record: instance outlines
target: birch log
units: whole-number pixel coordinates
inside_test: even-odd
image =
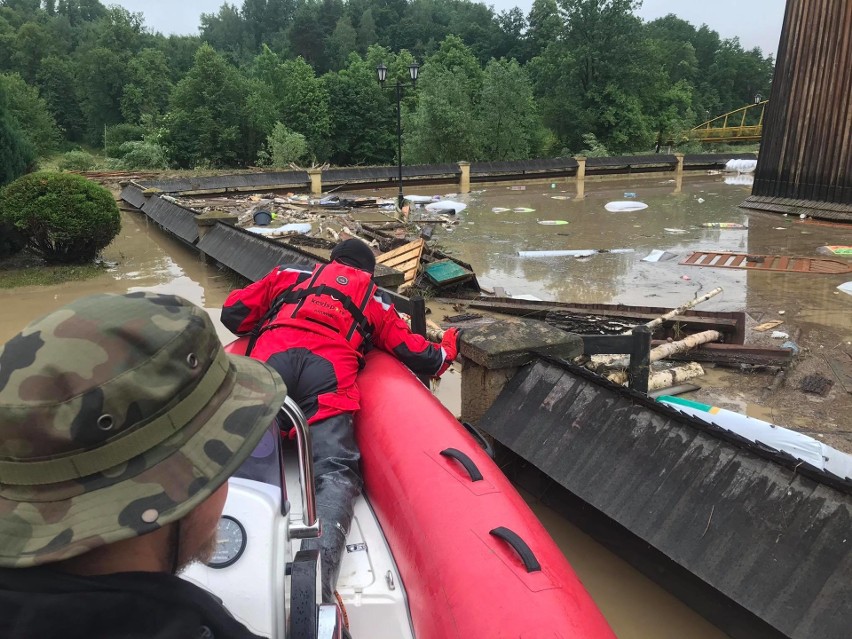
[[[720,340],[722,336],[719,331],[710,330],[691,335],[681,340],[660,345],[650,351],[650,362],[655,362],[675,354],[682,353],[703,344]],[[622,355],[594,355],[591,360],[591,368],[598,370],[602,368],[627,368],[630,360]]]
[[[661,371],[655,371],[650,374],[649,381],[649,391],[676,385],[705,374],[703,367],[697,363],[693,362],[685,365]],[[607,379],[615,383],[623,385],[627,383],[628,379],[627,371],[615,371],[607,375]]]
[[[646,324],[649,328],[653,329],[660,325],[665,321],[674,317],[723,292],[722,287],[717,287],[703,296],[694,299],[651,321]],[[632,331],[628,331],[623,334],[632,334]]]

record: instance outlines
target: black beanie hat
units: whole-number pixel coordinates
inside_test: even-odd
[[[356,239],[348,239],[338,244],[332,249],[331,256],[331,261],[336,261],[354,267],[372,274],[374,273],[376,261],[372,250],[367,244],[360,240]]]

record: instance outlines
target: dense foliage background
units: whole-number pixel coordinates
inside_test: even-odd
[[[757,49],[745,51],[737,40],[725,40],[706,26],[696,27],[672,15],[646,23],[633,14],[640,3],[632,0],[535,0],[528,16],[516,8],[498,13],[484,4],[463,0],[243,0],[242,5],[224,3],[217,13],[202,15],[199,36],[164,36],[146,29],[141,15],[94,0],[0,0],[0,147],[14,149],[15,172],[0,165],[0,176],[19,172],[34,151],[44,156],[81,147],[106,151],[116,168],[234,167],[302,161],[347,165],[395,163],[396,105],[393,91],[379,88],[374,67],[382,61],[390,67],[389,82],[408,79],[407,65],[416,59],[422,66],[418,87],[403,94],[405,163],[520,159],[590,152],[600,154],[651,150],[658,136],[668,137],[710,117],[753,102],[756,93],[768,98],[774,61]],[[87,163],[80,151],[62,159],[68,169]]]

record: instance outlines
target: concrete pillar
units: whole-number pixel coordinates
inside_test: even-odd
[[[478,422],[521,366],[533,361],[539,354],[565,359],[571,359],[583,353],[583,343],[580,337],[551,326],[541,321],[521,318],[511,318],[464,330],[462,337],[461,353],[462,367],[461,400],[461,419],[474,424]]]
[[[459,188],[461,193],[470,193],[470,162],[464,161],[459,161],[458,165],[461,171]]]
[[[308,174],[310,178],[311,186],[311,193],[314,195],[319,195],[323,193],[322,186],[322,170],[318,168],[307,169]]]
[[[586,162],[587,158],[584,156],[578,156],[574,158],[578,163],[578,166],[576,176],[576,195],[575,199],[581,200],[584,199],[584,195],[585,185],[584,185],[586,170]]]
[[[676,171],[675,184],[675,188],[674,193],[677,194],[681,193],[682,189],[682,185],[684,170],[684,155],[681,153],[675,153],[674,155],[677,160]]]

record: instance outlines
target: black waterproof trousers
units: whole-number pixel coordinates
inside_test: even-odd
[[[335,603],[335,591],[348,532],[353,518],[355,498],[360,494],[363,483],[360,467],[360,453],[355,442],[352,413],[345,413],[311,424],[310,431],[313,449],[318,516],[321,523],[322,534],[319,538],[302,540],[301,550],[318,549],[321,555],[322,599],[324,603]]]

